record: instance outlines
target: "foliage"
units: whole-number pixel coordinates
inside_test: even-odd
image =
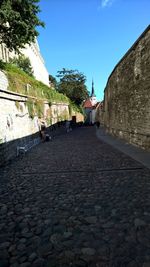
[[[23,106],[18,102],[20,101],[15,101],[15,104],[18,110],[22,112],[23,112]]]
[[[56,78],[49,74],[49,79],[50,83],[52,86],[53,87],[56,89],[57,87],[57,82]]]
[[[43,117],[44,113],[44,101],[37,99],[28,98],[27,102],[28,112],[29,110],[29,115],[31,118],[35,118],[34,117],[36,114],[39,118]]]
[[[33,76],[33,72],[31,64],[29,58],[24,57],[26,56],[20,55],[18,56],[20,57],[12,59],[11,62],[13,64],[20,68],[22,70],[30,76]]]
[[[52,123],[52,119],[53,118],[50,117],[46,118],[46,121],[47,125],[51,125]]]
[[[18,110],[20,109],[20,105],[18,101],[15,101],[15,104]]]
[[[72,113],[72,111],[79,112],[81,112],[81,110],[79,106],[78,106],[68,98],[68,97],[57,91],[52,89],[41,82],[36,80],[32,77],[26,74],[25,72],[14,65],[9,63],[3,63],[1,69],[1,63],[0,65],[0,69],[5,70],[5,75],[6,73],[9,83],[9,90],[19,93],[19,94],[28,95],[27,105],[30,117],[32,118],[36,115],[37,115],[42,118],[43,114],[44,101],[47,100],[50,107],[53,103],[64,103],[69,104],[69,106],[70,116]],[[20,109],[20,105],[16,102],[16,106],[19,110]],[[63,121],[66,117],[66,114],[63,114]],[[30,86],[28,90],[27,89],[27,84],[31,85]],[[49,123],[51,122],[51,118],[49,118],[48,119]],[[51,114],[49,114],[50,116],[51,117]]]
[[[9,81],[9,89],[12,91],[22,94],[31,96],[42,99],[46,99],[50,102],[49,103],[55,102],[58,103],[58,102],[69,103],[69,99],[64,95],[60,93],[59,94],[56,90],[52,90],[51,88],[39,81],[35,80],[35,78],[30,76],[27,74],[22,70],[15,66],[15,65],[7,63],[3,63],[3,68],[0,67],[0,69],[6,70],[5,71],[5,72]],[[28,90],[27,89],[27,84],[31,85],[30,86]]]
[[[75,104],[79,105],[83,102],[82,101],[88,98],[89,94],[85,85],[86,79],[85,75],[77,70],[68,70],[64,68],[62,70],[57,72],[58,73],[57,76],[60,80],[58,84],[58,91],[64,94],[72,100]]]
[[[11,50],[15,49],[14,50],[18,52],[19,48],[24,48],[25,44],[29,44],[34,41],[36,36],[38,36],[37,26],[44,26],[44,23],[40,21],[37,15],[40,11],[38,4],[39,0],[1,0],[0,3],[0,29],[1,43],[3,43]]]
[[[0,61],[0,70],[4,70],[5,68],[5,64],[1,59]]]
[[[69,105],[69,113],[71,117],[72,115],[72,113],[73,111],[78,112],[82,114],[84,113],[82,105],[76,105],[76,103],[74,103],[74,102],[70,100]]]
[[[34,104],[33,99],[29,98],[28,98],[27,102],[25,103],[27,103],[27,107],[29,112],[29,116],[32,118],[34,118],[34,114],[35,116],[34,111]]]
[[[36,114],[39,118],[43,117],[44,113],[44,102],[41,100],[37,100],[34,102],[35,116]]]

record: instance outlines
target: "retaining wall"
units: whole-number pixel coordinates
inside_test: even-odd
[[[148,27],[120,61],[114,69],[109,78],[104,92],[104,103],[103,110],[99,111],[100,120],[107,130],[110,133],[124,139],[128,142],[134,144],[143,148],[150,151],[150,25]]]

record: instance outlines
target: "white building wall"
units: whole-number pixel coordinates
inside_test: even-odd
[[[97,98],[95,96],[91,96],[93,97],[90,97],[90,101],[91,101],[93,107],[97,102]]]
[[[40,50],[37,41],[36,42],[31,44],[30,46],[28,45],[26,45],[25,49],[21,49],[21,51],[24,55],[30,59],[31,64],[33,71],[34,77],[38,80],[42,82],[48,86],[49,86],[49,74],[45,66],[44,61],[40,53]]]
[[[94,108],[91,113],[91,123],[94,124],[95,122],[95,118],[96,110]]]
[[[8,88],[8,81],[7,77],[4,72],[0,71],[0,90],[7,90]]]
[[[30,60],[33,71],[34,76],[37,80],[42,82],[48,86],[50,86],[49,83],[49,74],[45,66],[45,64],[40,52],[39,46],[37,40],[33,43],[29,46],[30,45],[26,45],[25,48],[20,50],[21,52],[24,56],[29,58]],[[4,44],[0,44],[0,59],[4,61],[5,62],[9,62],[9,58],[10,59],[18,56],[13,52],[10,52],[6,47]]]
[[[0,126],[1,124],[0,131],[0,143],[8,142],[17,139],[21,138],[30,134],[32,134],[38,132],[39,130],[38,118],[36,117],[32,120],[29,116],[28,110],[26,105],[25,104],[27,100],[27,98],[16,94],[15,93],[9,94],[0,91]],[[16,105],[16,101],[21,107],[22,105],[22,109],[20,110],[19,111]]]

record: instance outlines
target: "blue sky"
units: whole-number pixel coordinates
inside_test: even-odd
[[[41,28],[37,28],[40,34],[38,38],[41,53],[45,61],[46,66],[50,74],[56,76],[58,70],[63,68],[72,69],[77,69],[81,72],[84,73],[87,78],[86,84],[89,91],[91,91],[92,77],[94,80],[94,86],[96,95],[99,101],[103,99],[103,93],[107,80],[113,69],[118,62],[150,23],[150,0],[41,0],[40,3],[41,12],[39,15],[40,19],[45,22],[45,29]]]

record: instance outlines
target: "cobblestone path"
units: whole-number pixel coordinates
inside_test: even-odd
[[[132,267],[150,267],[150,171],[135,161],[96,138],[94,127],[83,127],[57,137],[51,142],[42,143],[20,159],[1,170],[0,205],[0,267],[70,267],[121,267],[125,266]]]

